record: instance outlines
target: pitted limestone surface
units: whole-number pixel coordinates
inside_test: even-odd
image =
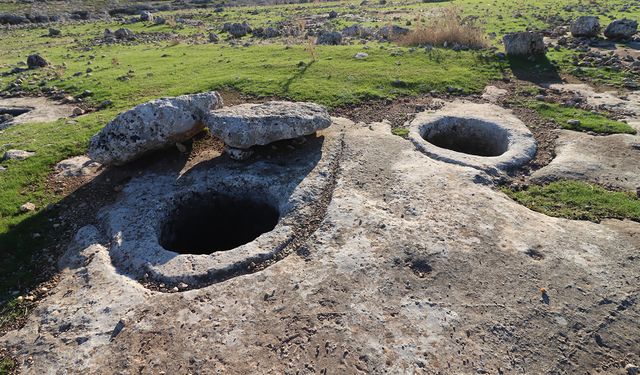
[[[411,123],[410,138],[419,150],[438,160],[475,168],[483,171],[491,175],[498,175],[504,172],[520,167],[534,157],[537,149],[535,140],[532,134],[522,122],[507,110],[492,104],[480,104],[458,101],[446,104],[443,108],[436,111],[429,111],[419,114]]]
[[[322,199],[332,187],[341,146],[339,123],[334,131],[328,131],[308,140],[304,147],[292,153],[244,164],[225,159],[211,165],[197,166],[179,176],[150,174],[132,180],[122,191],[122,197],[111,207],[103,209],[99,215],[105,237],[110,240],[109,252],[114,265],[123,273],[137,279],[147,276],[154,281],[168,283],[186,283],[192,286],[200,286],[259,269],[262,264],[281,258],[302,235],[301,233],[318,214],[318,204],[329,204]],[[336,118],[337,123],[345,122]]]
[[[635,279],[639,273],[640,223],[606,219],[600,224],[554,218],[526,209],[492,187],[475,183],[478,169],[438,161],[417,151],[411,142],[391,134],[388,125],[348,126],[334,192],[318,229],[304,240],[297,252],[262,270],[182,293],[152,292],[113,267],[109,248],[97,244],[104,241],[93,227],[83,229],[67,253],[59,284],[40,303],[21,330],[9,332],[0,341],[17,358],[22,374],[86,373],[115,374],[297,374],[329,373],[350,374],[500,374],[575,374],[598,370],[608,374],[623,374],[625,363],[640,363],[640,297]],[[547,302],[540,298],[540,288],[547,290]]]
[[[4,122],[0,119],[0,130],[18,124],[55,121],[61,118],[72,117],[75,106],[67,104],[60,104],[43,97],[18,97],[16,98],[6,98],[0,99],[0,115],[7,114],[13,117],[10,121]]]

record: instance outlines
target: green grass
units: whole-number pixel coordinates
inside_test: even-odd
[[[408,136],[410,130],[407,128],[401,127],[397,127],[399,128],[393,128],[391,131],[392,134],[398,136],[403,137],[403,138]]]
[[[619,133],[634,134],[637,132],[628,124],[610,119],[602,115],[593,113],[585,110],[574,108],[564,107],[558,104],[552,103],[531,102],[527,105],[536,111],[543,117],[554,120],[560,126],[565,129],[580,131],[590,131],[603,134],[615,134]],[[580,120],[580,124],[576,125],[572,125],[567,122],[572,119]]]
[[[84,153],[86,149],[87,141],[115,112],[104,112],[78,118],[76,125],[61,121],[12,127],[2,133],[1,154],[8,147],[35,151],[37,156],[21,161],[11,161],[0,163],[8,168],[0,176],[0,245],[3,255],[0,259],[0,300],[8,299],[11,291],[28,289],[36,277],[28,266],[35,251],[50,245],[46,232],[52,229],[48,220],[55,212],[45,212],[44,207],[61,199],[45,188],[46,178],[55,163],[67,157]],[[19,206],[27,202],[32,202],[38,207],[38,211],[31,213],[19,213]],[[34,233],[39,233],[40,237],[34,237]]]
[[[552,216],[580,220],[588,220],[596,222],[606,218],[628,219],[640,222],[640,200],[634,194],[625,192],[613,192],[599,186],[587,183],[574,181],[560,181],[541,186],[530,186],[525,190],[514,192],[504,187],[503,191],[513,199],[531,209]]]
[[[3,375],[11,373],[15,368],[15,363],[12,359],[8,358],[0,358],[0,375]]]

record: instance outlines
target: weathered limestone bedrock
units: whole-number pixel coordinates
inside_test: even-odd
[[[585,133],[568,130],[561,130],[557,141],[556,156],[550,164],[534,172],[530,180],[537,183],[543,183],[565,179],[580,180],[635,192],[640,186],[640,153],[638,149],[640,145],[640,136],[627,134],[619,134],[604,136],[593,136]]]
[[[318,229],[304,240],[300,250],[261,270],[197,289],[168,294],[146,289],[114,266],[112,242],[101,228],[84,227],[64,259],[59,282],[27,318],[23,327],[0,337],[0,346],[15,356],[21,374],[308,374],[325,372],[329,374],[580,374],[599,369],[602,374],[623,374],[625,363],[640,363],[640,308],[636,278],[639,273],[640,223],[612,220],[595,223],[554,218],[526,209],[495,188],[474,183],[479,170],[437,161],[417,151],[409,141],[391,134],[388,124],[357,125],[345,126],[344,144],[334,190]],[[129,195],[140,181],[131,181],[122,193]],[[294,154],[282,154],[297,167]],[[337,130],[335,124],[318,135]],[[545,288],[547,300],[541,298],[540,289]],[[306,195],[312,202],[318,195]]]
[[[331,125],[331,117],[325,108],[317,104],[305,102],[296,102],[275,101],[259,104],[242,104],[209,112],[204,120],[212,135],[221,138],[227,146],[242,149],[246,149],[256,145],[266,145],[280,140],[291,139],[312,134]]]
[[[169,98],[162,98],[139,105],[119,115],[91,139],[88,153],[91,159],[106,165],[121,165],[136,159],[151,151],[158,150],[189,139],[204,129],[203,118],[208,111],[222,107],[223,103],[222,99],[217,92],[210,92]]]
[[[479,104],[461,101],[455,101],[436,111],[428,111],[418,114],[411,123],[409,137],[418,149],[434,159],[478,169],[492,176],[499,176],[503,173],[524,165],[536,155],[537,145],[532,134],[524,124],[508,110],[493,104]]]

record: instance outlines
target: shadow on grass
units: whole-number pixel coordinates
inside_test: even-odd
[[[562,81],[557,68],[546,56],[541,56],[531,60],[520,57],[508,57],[509,66],[512,72],[517,79],[531,82],[536,84],[549,83],[561,83]]]
[[[298,71],[292,76],[285,81],[283,85],[283,95],[288,95],[290,88],[291,84],[296,80],[301,78],[305,73],[316,61],[317,60],[312,60],[312,61],[307,64],[308,63],[301,62],[298,67]]]
[[[0,235],[0,332],[6,322],[1,317],[11,313],[9,307],[16,297],[33,290],[38,284],[50,280],[57,271],[57,260],[64,252],[69,242],[81,226],[94,224],[96,213],[103,207],[112,203],[117,198],[120,187],[143,171],[162,170],[167,173],[175,172],[176,177],[190,156],[174,149],[152,154],[122,167],[104,169],[98,176],[86,183],[75,182],[80,187],[49,207],[41,210],[10,227]],[[71,182],[65,179],[66,184]]]

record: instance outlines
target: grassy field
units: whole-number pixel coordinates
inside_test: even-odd
[[[593,113],[592,112],[576,108],[569,108],[553,103],[547,103],[533,102],[528,104],[529,107],[535,110],[541,115],[546,118],[554,120],[559,126],[565,129],[580,131],[590,131],[603,134],[615,134],[619,133],[636,134],[636,130],[628,124],[610,119],[602,115]],[[572,120],[578,120],[579,124],[570,123]]]
[[[52,66],[21,74],[24,86],[34,92],[50,87],[61,87],[74,96],[90,90],[89,103],[95,105],[107,99],[114,103],[109,109],[79,117],[76,124],[65,121],[12,127],[0,133],[0,153],[10,148],[35,151],[37,155],[25,161],[0,163],[8,169],[0,175],[0,248],[4,256],[0,260],[0,302],[12,299],[32,286],[34,275],[29,265],[34,252],[48,245],[49,236],[34,238],[33,233],[48,231],[50,213],[43,213],[42,209],[62,198],[44,188],[46,179],[56,161],[86,152],[87,140],[119,112],[153,98],[220,89],[233,89],[249,95],[313,101],[332,107],[356,104],[365,100],[387,98],[433,92],[444,93],[453,89],[459,94],[478,93],[490,82],[512,74],[510,62],[498,60],[493,51],[455,51],[438,47],[430,51],[400,47],[393,43],[370,42],[365,45],[311,46],[304,40],[277,39],[274,43],[261,41],[245,47],[246,37],[233,47],[226,43],[208,44],[206,35],[211,31],[219,32],[223,23],[248,21],[254,27],[268,26],[283,21],[310,19],[335,9],[341,16],[327,23],[326,28],[340,29],[358,23],[372,28],[391,24],[412,27],[438,15],[442,6],[456,5],[464,17],[474,17],[489,35],[491,44],[499,49],[502,35],[508,32],[549,26],[557,17],[570,18],[585,14],[587,10],[567,11],[569,5],[577,9],[583,2],[578,0],[498,0],[487,2],[460,0],[433,3],[388,1],[385,5],[373,0],[366,7],[355,1],[268,6],[228,7],[218,14],[209,10],[189,10],[160,13],[164,18],[200,21],[198,25],[171,22],[165,25],[137,23],[125,26],[151,40],[143,43],[96,45],[106,28],[116,29],[124,25],[110,22],[59,25],[62,37],[47,37],[48,28],[0,30],[0,72],[8,71],[33,53],[39,53],[51,62]],[[623,124],[590,114],[551,107],[539,109],[541,114],[555,119],[564,126],[566,117],[579,117],[586,129],[601,132],[629,132]],[[575,70],[570,63],[575,51],[561,50],[549,53],[550,65],[542,68],[558,69],[558,74],[574,74]],[[603,68],[585,68],[580,75],[618,86],[626,75]],[[591,7],[607,9],[608,16],[640,17],[640,9],[624,14],[620,10],[629,0],[598,0]],[[47,10],[87,9],[106,6],[104,1],[58,2],[46,3]],[[42,4],[1,1],[0,11],[22,12],[34,10]],[[20,213],[18,207],[26,202],[34,202],[39,210],[34,213]],[[0,77],[0,88],[9,85],[17,76]],[[534,74],[542,67],[532,64],[524,67]],[[361,60],[353,58],[357,52],[365,52],[370,56]],[[167,39],[152,39],[160,33],[171,34]],[[526,202],[525,192],[514,198]],[[608,23],[608,17],[601,14],[602,23]]]
[[[502,189],[505,193],[515,200],[531,209],[547,215],[571,219],[586,220],[597,222],[605,218],[628,219],[640,221],[640,200],[631,193],[623,192],[612,192],[598,186],[582,182],[568,181],[561,181],[542,186],[531,186],[527,189],[515,192],[508,189]]]

